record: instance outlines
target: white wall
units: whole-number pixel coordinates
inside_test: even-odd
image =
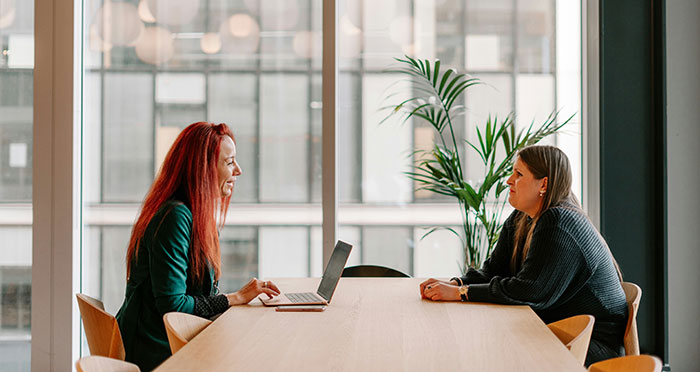
[[[700,243],[697,232],[697,214],[700,209],[700,197],[697,192],[700,181],[700,148],[697,143],[700,138],[700,68],[700,23],[696,22],[700,15],[700,3],[696,0],[674,0],[666,2],[667,64],[668,207],[669,313],[670,353],[669,360],[672,371],[695,371],[700,361],[698,350],[700,343],[700,295],[700,271],[698,267],[700,260]]]

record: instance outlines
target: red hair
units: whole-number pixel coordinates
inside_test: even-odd
[[[126,257],[127,280],[130,276],[132,265],[138,257],[140,243],[150,222],[166,201],[173,199],[181,201],[189,208],[192,214],[192,227],[189,269],[195,283],[201,283],[210,266],[214,270],[216,280],[220,275],[220,251],[216,219],[217,208],[220,215],[218,228],[223,226],[231,195],[222,198],[218,182],[218,163],[221,143],[226,135],[235,141],[234,135],[226,124],[216,124],[205,122],[198,122],[190,125],[181,132],[169,150],[159,171],[143,202],[139,215],[132,230]]]

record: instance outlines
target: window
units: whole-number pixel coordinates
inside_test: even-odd
[[[405,55],[425,59],[441,59],[442,71],[453,68],[480,78],[485,84],[468,89],[463,103],[468,110],[455,126],[457,137],[477,141],[474,125],[484,125],[489,115],[502,118],[514,112],[518,128],[543,121],[554,110],[561,109],[562,119],[581,112],[580,99],[580,3],[549,0],[443,1],[428,2],[407,0],[368,2],[341,1],[339,24],[340,73],[339,84],[339,158],[341,238],[356,243],[352,254],[357,262],[390,266],[415,276],[455,276],[462,266],[463,252],[459,239],[450,233],[442,231],[423,238],[429,227],[436,225],[459,226],[462,220],[453,199],[419,190],[403,172],[411,170],[413,150],[432,148],[434,129],[414,118],[402,124],[396,118],[377,125],[388,113],[380,109],[389,93],[396,93],[390,87],[405,76],[390,72],[397,64],[393,59]],[[563,133],[545,141],[563,148],[570,158],[575,176],[574,191],[581,196],[581,137],[580,116],[576,116]],[[472,181],[482,178],[480,160],[466,144],[460,151],[467,155],[465,172]],[[395,99],[407,98],[411,92],[398,92],[407,95]],[[353,192],[343,193],[348,184]]]
[[[290,277],[319,276],[323,270],[321,240],[322,121],[321,0],[168,0],[131,0],[120,2],[83,0],[84,12],[82,166],[83,208],[82,291],[104,301],[107,311],[115,314],[124,299],[125,259],[130,230],[140,204],[173,140],[186,125],[198,121],[225,122],[231,126],[236,136],[243,175],[238,179],[226,226],[220,234],[223,267],[220,289],[234,291],[251,277]],[[388,70],[402,54],[443,61],[443,66],[469,72],[488,84],[470,89],[463,103],[470,109],[457,125],[458,136],[475,140],[474,124],[482,124],[489,114],[503,117],[513,111],[520,127],[545,118],[552,110],[561,109],[563,118],[581,112],[580,3],[557,0],[519,1],[393,0],[375,2],[338,0],[338,165],[339,237],[355,245],[348,264],[366,263],[390,266],[415,276],[452,276],[459,272],[463,253],[458,239],[444,230],[421,239],[431,225],[460,225],[459,212],[451,199],[416,190],[416,185],[403,174],[412,167],[411,151],[431,146],[433,133],[425,124],[414,120],[403,125],[390,121],[379,126],[385,114],[378,110],[388,86],[402,77]],[[564,133],[548,140],[563,147],[573,163],[578,196],[581,189],[581,126],[577,115]],[[467,158],[466,172],[473,178],[479,178],[478,159]]]
[[[31,333],[32,210],[31,202],[32,194],[33,97],[34,31],[33,1],[0,0],[0,239],[3,243],[0,252],[0,371],[27,371],[30,367]]]
[[[321,265],[320,244],[311,244],[313,232],[319,229],[321,166],[321,80],[320,76],[321,0],[277,1],[166,1],[153,0],[114,2],[85,0],[83,76],[83,216],[82,291],[103,301],[108,312],[115,314],[123,300],[125,272],[124,260],[131,228],[139,207],[172,142],[185,126],[196,121],[226,122],[236,135],[238,156],[243,172],[236,185],[227,225],[220,234],[223,267],[220,288],[224,291],[236,290],[252,276],[310,276]],[[175,12],[174,8],[187,9],[187,14]]]
[[[321,274],[319,205],[321,178],[321,81],[320,47],[321,1],[242,1],[234,2],[200,1],[185,20],[156,1],[124,2],[118,12],[98,0],[85,2],[84,160],[85,225],[90,234],[103,237],[86,240],[86,251],[99,251],[122,269],[114,273],[84,276],[98,280],[93,294],[109,303],[108,310],[115,312],[121,302],[123,260],[130,229],[139,205],[172,141],[186,124],[202,120],[228,123],[236,134],[243,173],[233,198],[228,225],[222,233],[225,279],[221,288],[232,290],[249,276],[304,276]],[[445,233],[420,240],[430,223],[457,225],[461,222],[451,199],[420,191],[403,173],[411,168],[410,151],[432,144],[432,130],[420,122],[377,124],[384,116],[378,109],[388,86],[402,77],[387,70],[395,57],[407,54],[424,58],[440,58],[447,66],[471,73],[488,84],[469,90],[464,103],[470,110],[457,127],[462,136],[475,140],[474,124],[483,122],[489,114],[503,116],[514,111],[520,126],[542,119],[553,109],[567,105],[567,112],[580,112],[579,95],[565,101],[559,91],[572,89],[564,84],[561,71],[580,73],[580,59],[559,58],[557,39],[563,26],[556,18],[578,13],[578,7],[555,6],[555,1],[435,2],[396,0],[367,6],[365,2],[339,1],[339,166],[340,236],[356,245],[350,262],[384,264],[417,275],[458,272],[462,252],[457,239]],[[467,158],[467,171],[475,179],[481,175],[474,158]],[[580,145],[566,147],[574,163],[580,163]],[[134,27],[104,29],[107,20]],[[580,31],[571,33],[565,43],[580,43]],[[578,143],[579,127],[575,122],[572,143]],[[440,252],[434,262],[426,263],[431,251]]]

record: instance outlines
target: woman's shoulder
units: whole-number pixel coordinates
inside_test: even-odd
[[[192,214],[189,208],[182,201],[176,200],[171,199],[163,203],[158,213],[164,218],[172,214],[173,217],[178,217],[192,220]]]
[[[504,222],[504,227],[509,228],[514,228],[516,221],[517,218],[522,212],[516,209],[514,209]]]
[[[579,226],[583,224],[587,224],[588,220],[584,213],[580,209],[566,205],[560,205],[555,207],[550,208],[541,215],[538,223],[553,224],[560,226],[567,226],[572,225]]]
[[[604,245],[604,241],[593,224],[583,211],[577,208],[566,206],[557,206],[546,211],[540,218],[537,226],[549,232],[558,231],[562,233],[558,236],[567,236],[576,241],[578,245],[589,247]]]
[[[164,203],[151,221],[150,226],[151,228],[155,228],[154,232],[162,231],[165,227],[166,230],[179,229],[184,228],[190,230],[192,223],[192,214],[190,210],[183,202],[176,200],[169,200]]]

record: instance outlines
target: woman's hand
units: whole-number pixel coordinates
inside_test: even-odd
[[[270,281],[263,281],[253,278],[240,289],[236,292],[232,293],[226,295],[230,306],[236,305],[247,304],[259,295],[259,294],[264,293],[270,298],[279,295],[280,291],[276,285]]]
[[[420,284],[420,290],[422,298],[429,299],[435,301],[460,301],[460,297],[457,283],[454,281],[443,281],[431,278]]]

